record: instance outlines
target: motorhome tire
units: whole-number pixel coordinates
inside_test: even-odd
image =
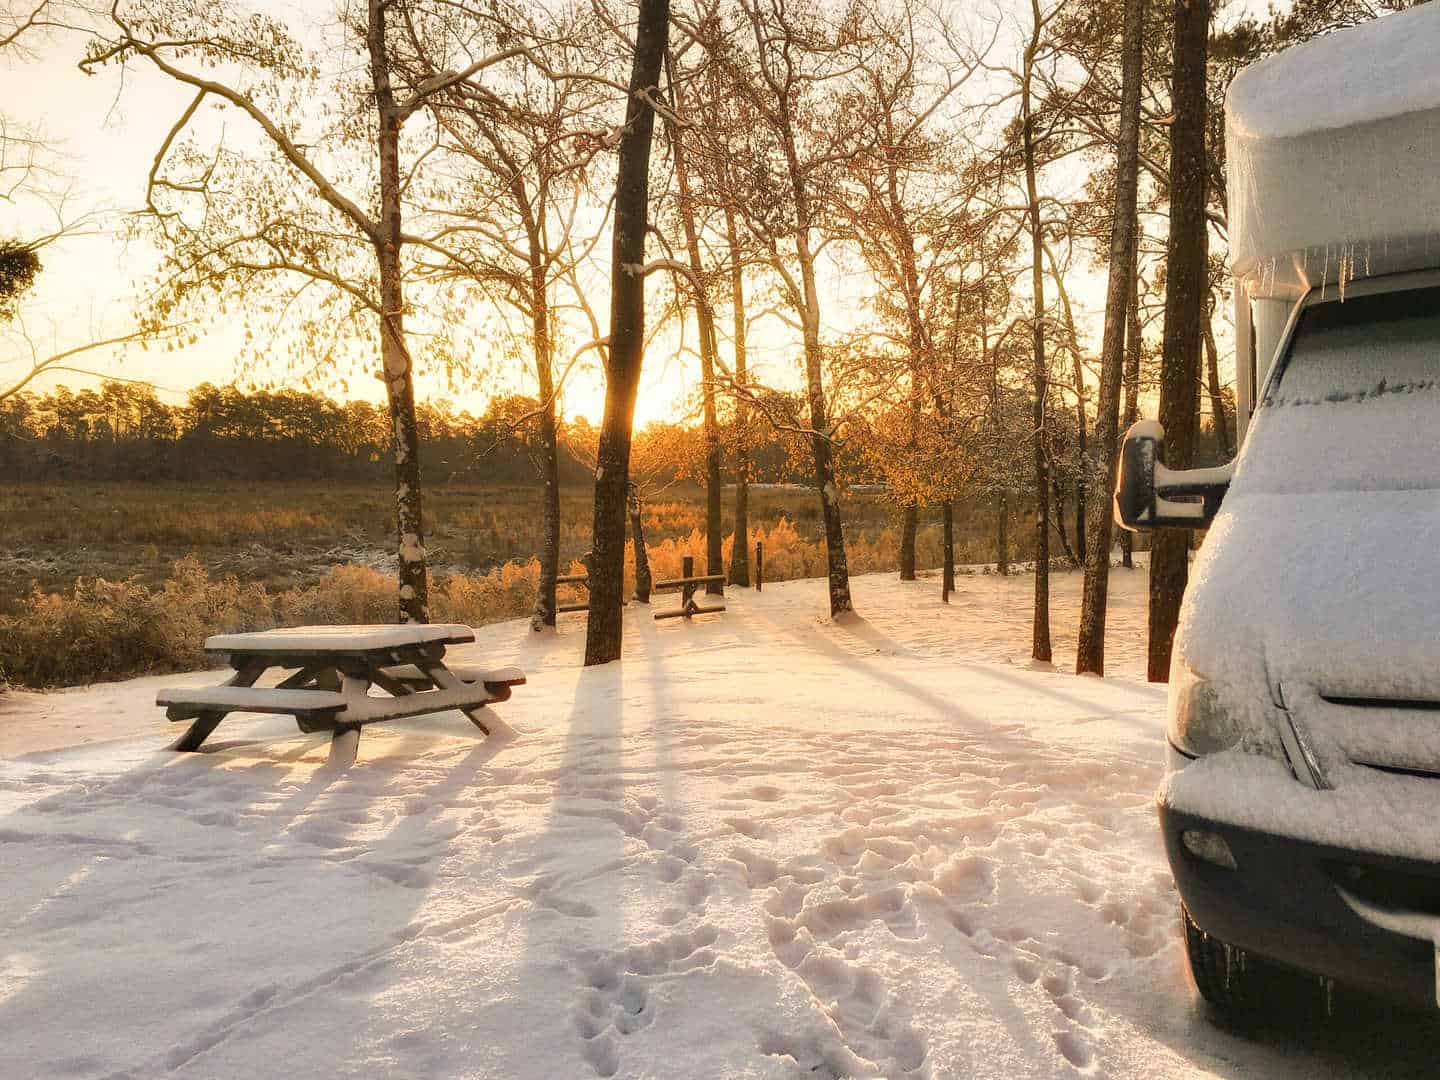
[[[1193,979],[1202,997],[1229,1022],[1241,1027],[1252,1027],[1270,1023],[1302,1023],[1319,1017],[1324,999],[1322,980],[1276,963],[1253,952],[1228,944],[1202,930],[1182,905],[1181,912],[1184,925],[1188,960]]]

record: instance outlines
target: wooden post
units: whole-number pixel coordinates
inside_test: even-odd
[[[763,581],[763,543],[759,541],[756,542],[755,563],[755,588],[757,592],[762,591]]]

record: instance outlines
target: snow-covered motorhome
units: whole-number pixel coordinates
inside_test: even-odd
[[[1235,280],[1240,451],[1232,466],[1184,473],[1165,469],[1160,426],[1140,423],[1127,434],[1116,495],[1116,516],[1130,528],[1209,525],[1185,597],[1170,676],[1167,777],[1159,794],[1160,820],[1182,905],[1192,971],[1204,997],[1239,1017],[1273,1008],[1279,995],[1316,995],[1336,981],[1432,1008],[1440,998],[1440,475],[1440,11],[1435,3],[1326,36],[1255,64],[1234,79],[1226,103],[1229,244]]]

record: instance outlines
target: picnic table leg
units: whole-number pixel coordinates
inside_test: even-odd
[[[168,749],[175,752],[196,752],[227,714],[226,712],[202,712],[181,736],[169,745]]]
[[[169,745],[169,750],[175,752],[196,752],[228,713],[224,711],[207,711],[201,713],[181,736]],[[246,663],[228,680],[221,685],[243,687],[252,686],[270,665],[263,661],[251,661]]]
[[[347,769],[353,765],[357,757],[360,732],[360,724],[340,724],[334,729],[326,767],[339,770]]]
[[[342,719],[337,722],[333,731],[327,767],[344,770],[353,765],[356,759],[361,724],[345,723]],[[368,695],[369,679],[343,672],[340,675],[341,692],[348,701],[363,701]]]
[[[433,660],[420,665],[422,670],[428,675],[436,686],[445,689],[451,689],[465,684],[439,660]],[[465,716],[486,736],[491,735],[491,729],[481,717],[485,707],[481,706],[473,708],[461,708]]]

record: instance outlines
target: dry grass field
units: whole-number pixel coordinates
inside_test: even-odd
[[[391,621],[394,617],[391,501],[384,490],[316,486],[170,487],[88,485],[0,488],[0,679],[31,686],[61,685],[200,665],[200,643],[208,633],[302,623]],[[480,625],[529,613],[538,577],[540,516],[534,489],[441,487],[427,494],[428,542],[434,578],[432,613],[436,619]],[[818,501],[805,490],[764,488],[751,491],[751,537],[765,542],[768,581],[824,575],[825,557]],[[650,503],[645,516],[649,559],[657,576],[674,576],[687,553],[704,561],[703,493],[683,486]],[[852,495],[845,505],[850,570],[856,574],[896,568],[900,529],[893,511],[874,495]],[[994,560],[994,511],[961,505],[957,517],[957,560],[964,564]],[[589,488],[562,492],[562,563],[571,563],[588,548],[592,510]],[[921,568],[938,567],[941,557],[938,511],[924,514],[916,554]],[[1017,514],[1011,521],[1012,558],[1024,559],[1029,538]],[[729,559],[732,501],[727,490],[726,555]]]

